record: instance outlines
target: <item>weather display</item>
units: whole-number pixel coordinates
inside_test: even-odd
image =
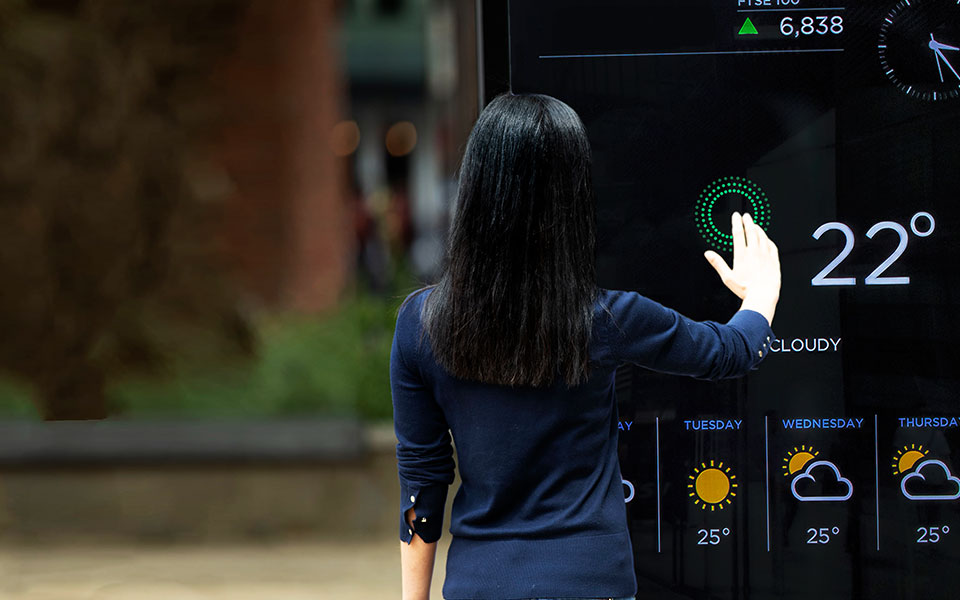
[[[591,142],[597,203],[597,275],[602,287],[638,291],[695,319],[724,321],[740,306],[702,257],[709,248],[731,258],[730,212],[749,212],[779,246],[784,285],[767,356],[760,368],[745,378],[708,382],[626,367],[616,375],[624,496],[642,596],[735,599],[954,598],[960,581],[960,324],[960,5],[956,0],[608,0],[554,0],[548,9],[533,0],[510,0],[509,73],[513,91],[549,93],[571,104],[583,118]]]

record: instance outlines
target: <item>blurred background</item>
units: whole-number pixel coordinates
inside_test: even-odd
[[[468,0],[0,0],[0,529],[0,599],[399,598],[398,497],[387,366],[396,311],[405,295],[437,277],[460,155],[478,109],[476,4]]]

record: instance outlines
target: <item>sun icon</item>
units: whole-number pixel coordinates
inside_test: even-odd
[[[896,454],[893,458],[892,466],[894,475],[901,474],[911,470],[918,461],[928,454],[928,450],[924,449],[922,445],[911,444],[909,447],[905,446],[901,449],[898,449]]]
[[[736,496],[735,490],[738,486],[735,475],[730,473],[730,467],[724,467],[722,462],[715,465],[715,460],[710,460],[709,465],[702,463],[700,467],[695,467],[694,474],[688,477],[692,481],[686,485],[691,490],[689,496],[694,499],[694,504],[699,506],[705,511],[709,505],[710,511],[715,511],[718,506],[721,510],[731,503],[730,498]]]
[[[794,447],[783,460],[784,464],[782,466],[784,476],[790,476],[795,474],[804,468],[806,464],[815,457],[819,455],[819,451],[815,450],[812,446],[801,445],[800,448]]]

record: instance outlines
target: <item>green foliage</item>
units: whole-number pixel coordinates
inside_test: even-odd
[[[28,386],[14,379],[6,377],[0,377],[0,419],[38,418],[36,407],[32,400],[30,390]]]
[[[372,420],[390,419],[392,412],[389,387],[389,357],[399,298],[382,298],[369,295],[359,295],[325,317],[297,315],[273,316],[257,324],[259,339],[258,349],[252,360],[217,366],[178,365],[160,379],[140,377],[123,380],[107,388],[112,412],[126,418],[155,417],[184,418],[264,418],[306,415],[347,415]]]

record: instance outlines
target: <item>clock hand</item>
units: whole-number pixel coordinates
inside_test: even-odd
[[[941,50],[945,50],[956,51],[960,50],[960,48],[941,43],[936,41],[932,33],[930,35],[930,41],[927,46],[934,51]]]
[[[960,76],[957,72],[952,66],[940,50],[935,50],[938,60],[938,69],[940,69],[939,60],[942,60],[948,67],[958,80],[960,80]],[[943,82],[942,71],[941,72],[941,82]]]
[[[940,61],[939,50],[934,45],[938,43],[934,39],[932,32],[930,35],[930,41],[927,46],[932,49],[934,53],[935,61],[938,69],[938,73],[942,84],[944,81]]]

